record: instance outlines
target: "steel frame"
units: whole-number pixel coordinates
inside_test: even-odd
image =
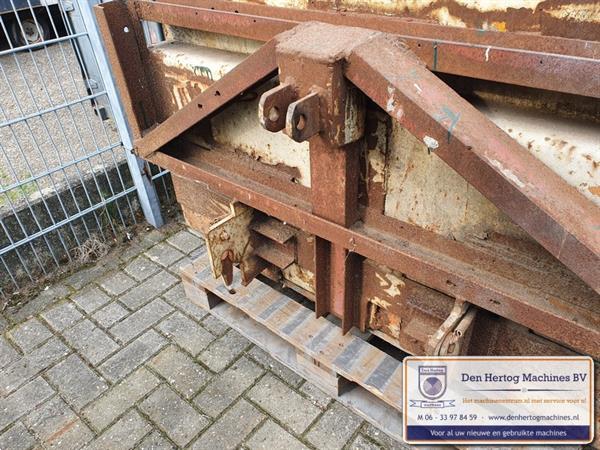
[[[292,45],[297,57],[320,73],[317,86],[325,87],[327,78],[332,76],[342,83],[347,78],[414,134],[425,141],[438,154],[598,292],[600,288],[600,245],[593,226],[600,222],[598,211],[577,192],[492,125],[433,75],[398,41],[382,34],[372,34],[371,42],[359,40],[347,51],[330,60],[324,54],[303,53],[305,41],[321,32],[336,34],[335,27],[309,24],[270,42],[168,119],[134,143],[138,153],[153,162],[181,176],[205,183],[221,193],[317,236],[324,243],[316,252],[330,261],[317,271],[317,309],[319,313],[334,311],[343,318],[345,330],[353,325],[353,306],[345,293],[351,290],[347,255],[365,257],[405,274],[411,279],[458,299],[463,299],[595,357],[600,356],[596,343],[600,340],[598,318],[588,310],[557,299],[550,302],[539,292],[505,275],[496,261],[486,255],[413,226],[345,201],[350,200],[356,173],[352,167],[352,142],[335,142],[318,134],[310,136],[311,168],[325,167],[340,172],[335,176],[343,183],[320,193],[312,188],[312,201],[306,201],[293,185],[282,191],[260,178],[241,174],[233,169],[190,157],[201,148],[178,138],[223,107],[242,92],[273,75],[279,66],[283,75],[296,76],[296,97],[301,100],[310,95],[314,79],[302,81],[302,74],[278,46],[282,40],[300,36]],[[380,64],[383,52],[411,68],[416,79],[404,79]],[[320,107],[322,133],[336,120],[331,117],[331,104],[337,97],[328,92]],[[440,117],[436,103],[449,104],[472,125],[454,122],[451,117]],[[152,16],[143,12],[147,2],[135,1],[141,19],[168,22],[164,17]],[[320,206],[325,197],[330,204],[342,204],[342,210],[332,215]],[[114,55],[113,66],[125,65],[124,55]],[[126,88],[136,81],[124,75],[119,84]],[[323,44],[321,40],[308,46],[313,50]],[[115,36],[109,33],[105,38],[110,46]],[[348,211],[359,211],[358,217],[348,216]],[[172,6],[151,2],[168,10]],[[97,10],[99,15],[104,14],[105,6]],[[421,92],[427,92],[430,97],[421,98]],[[419,83],[417,95],[412,85]],[[490,177],[482,181],[481,172]]]
[[[395,34],[403,39],[409,47],[432,71],[599,98],[600,94],[600,42],[536,35],[529,33],[507,33],[450,27],[413,20],[372,14],[343,13],[313,10],[300,10],[224,0],[170,0],[160,1],[134,0],[132,5],[141,20],[158,21],[165,24],[241,37],[265,42],[282,32],[290,29],[302,22],[315,21],[339,25],[369,28]]]

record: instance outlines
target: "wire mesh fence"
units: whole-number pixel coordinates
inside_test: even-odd
[[[0,0],[0,295],[5,297],[83,255],[81,249],[112,241],[140,219],[139,188],[131,173],[131,157],[123,146],[123,134],[118,127],[119,107],[108,94],[107,84],[113,80],[104,80],[91,41],[94,37],[81,18],[78,2],[66,2],[62,0]],[[148,175],[169,199],[170,188],[162,170],[147,166]]]

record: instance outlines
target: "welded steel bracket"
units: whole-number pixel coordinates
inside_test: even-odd
[[[210,264],[214,277],[218,278],[222,276],[226,285],[231,285],[233,274],[233,266],[238,264],[243,267],[251,264],[252,252],[250,233],[250,224],[252,220],[254,210],[240,203],[235,202],[230,204],[230,213],[225,217],[210,227],[205,236]]]
[[[527,151],[435,76],[406,46],[399,38],[387,34],[356,28],[338,27],[317,23],[305,23],[277,37],[277,60],[281,70],[296,83],[296,92],[307,86],[312,99],[318,94],[311,92],[320,79],[303,65],[311,60],[327,66],[332,70],[331,84],[321,86],[320,101],[326,108],[321,108],[321,134],[327,142],[338,146],[355,140],[361,133],[361,109],[344,80],[348,79],[404,127],[468,181],[557,258],[589,284],[596,292],[600,292],[600,211],[595,206],[538,159]],[[289,117],[298,105],[290,102],[287,121],[292,130],[297,124],[299,115],[303,116],[303,123],[314,124],[306,110]],[[272,95],[271,91],[264,94],[264,101]],[[311,148],[311,168],[319,168],[312,163],[313,153]],[[295,64],[299,70],[285,69]],[[335,71],[336,65],[345,69]]]
[[[139,156],[148,158],[155,152],[197,124],[213,115],[230,102],[243,94],[246,90],[275,75],[277,68],[275,60],[275,41],[270,41],[209,87],[196,97],[189,103],[155,128],[146,133],[142,138],[134,141],[134,149]]]

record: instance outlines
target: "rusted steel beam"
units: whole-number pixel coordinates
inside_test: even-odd
[[[303,9],[270,6],[263,3],[240,2],[228,0],[158,0],[163,3],[227,12],[243,15],[249,15],[297,22],[316,21],[333,24],[374,29],[388,33],[439,40],[449,40],[459,44],[464,43],[496,46],[509,49],[516,49],[597,58],[600,52],[600,43],[593,39],[581,40],[533,33],[505,32],[472,28],[448,26],[404,16],[393,16],[374,13],[359,13],[347,11],[314,9],[307,8]],[[133,0],[136,2],[145,0]]]
[[[141,137],[143,131],[156,123],[155,108],[152,95],[147,94],[151,91],[141,53],[145,46],[140,46],[136,36],[141,33],[139,21],[132,17],[128,8],[125,3],[115,1],[99,4],[94,7],[99,28],[103,37],[105,49],[110,60],[120,97],[127,116],[132,133],[134,139]]]
[[[206,89],[185,106],[159,125],[134,142],[134,148],[139,156],[147,157],[203,120],[215,113],[246,90],[272,76],[276,73],[277,67],[275,59],[275,42],[268,42],[263,46],[243,61],[231,71]]]
[[[277,58],[281,79],[288,80],[298,98],[286,105],[281,105],[286,113],[286,134],[298,142],[308,140],[310,160],[312,213],[344,227],[350,227],[358,218],[358,190],[360,179],[359,158],[364,128],[364,106],[357,101],[357,94],[362,100],[362,94],[346,82],[343,72],[344,57],[337,51],[348,40],[353,40],[352,34],[336,40],[320,35],[321,43],[319,50],[305,46],[304,35],[292,31],[278,37]],[[348,332],[356,322],[360,276],[360,261],[344,247],[317,237],[315,245],[316,249],[315,290],[317,316],[333,313],[342,319],[342,332]],[[280,92],[275,89],[264,94],[260,102],[267,105],[267,100]],[[269,123],[266,117],[261,119],[261,123]],[[357,30],[357,34],[365,35],[364,30]],[[268,115],[269,111],[263,109],[262,113]]]
[[[557,261],[538,244],[508,240],[501,238],[498,242],[504,250],[508,247],[517,251],[509,256],[504,252],[500,255],[491,250],[498,237],[491,236],[480,244],[486,245],[473,247],[472,243],[460,242],[385,215],[376,205],[361,209],[360,219],[371,229],[381,230],[387,234],[395,235],[400,239],[413,242],[425,248],[431,248],[436,252],[446,254],[466,265],[472,265],[486,273],[490,273],[497,277],[509,279],[516,283],[543,294],[547,298],[555,299],[567,310],[570,303],[584,310],[593,310],[600,301],[600,296]],[[173,142],[168,148],[177,149],[176,157],[192,165],[216,167],[227,172],[234,179],[241,178],[257,183],[272,192],[282,194],[287,202],[307,211],[312,210],[310,189],[294,182],[289,176],[273,167],[263,164],[230,149],[210,147],[210,151],[182,140]],[[298,261],[301,266],[314,272],[314,257],[305,258],[300,256]],[[533,260],[538,262],[535,267],[523,264],[523,260],[517,255],[521,255],[526,261]],[[182,201],[187,198],[193,203],[194,196],[183,196]],[[196,182],[203,186],[208,186],[204,183]]]
[[[202,22],[202,30],[222,34],[228,34],[248,39],[263,41],[268,41],[276,35],[292,28],[298,24],[294,21],[269,18],[223,11],[221,15],[211,14],[215,10],[184,6],[174,5],[168,2],[141,1],[133,3],[141,18],[166,24],[170,24],[192,29],[198,29],[198,24]]]
[[[319,21],[332,24],[370,28],[395,34],[403,38],[407,44],[433,71],[593,97],[600,98],[600,43],[526,34],[485,31],[444,26],[399,18],[364,14],[340,13],[309,10],[299,10],[219,0],[171,0],[167,3],[136,0],[134,4],[141,18],[184,27],[209,31],[262,41],[272,38],[278,33],[306,21]]]
[[[348,59],[346,77],[382,108],[491,201],[549,251],[595,290],[600,293],[600,210],[549,168],[486,118],[426,68],[422,63],[400,40],[389,35],[381,34],[353,50]],[[397,63],[389,64],[390,59]]]
[[[347,227],[354,223],[358,216],[358,194],[359,172],[358,144],[354,143],[341,147],[331,147],[318,135],[310,140],[311,175],[313,213],[340,225]],[[355,302],[358,302],[357,290],[360,277],[360,264],[355,255],[353,255],[343,246],[325,241],[317,236],[316,245],[317,249],[315,278],[316,284],[316,305],[317,315],[324,315],[330,312],[342,317],[342,330],[346,332],[355,324]],[[327,265],[330,270],[321,272]],[[325,295],[327,287],[330,291]]]
[[[468,262],[458,258],[447,250],[454,244],[445,241],[441,244],[440,238],[423,230],[419,230],[420,238],[413,237],[414,228],[407,224],[399,226],[398,221],[378,215],[380,220],[390,222],[389,230],[358,223],[349,229],[312,214],[309,206],[295,198],[272,189],[258,182],[232,173],[224,168],[218,168],[209,164],[194,165],[161,151],[152,154],[151,161],[182,176],[206,183],[223,194],[233,198],[291,225],[341,246],[348,250],[385,265],[404,274],[409,278],[453,297],[469,299],[471,303],[521,324],[539,333],[596,358],[600,358],[600,350],[597,345],[600,340],[600,320],[597,311],[584,309],[555,299],[549,300],[546,295],[493,271],[495,267],[481,268],[476,260]]]

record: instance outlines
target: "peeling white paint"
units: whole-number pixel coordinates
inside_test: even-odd
[[[427,147],[428,148],[431,150],[434,150],[438,148],[439,146],[439,144],[437,140],[431,137],[426,135],[423,139],[423,141]]]
[[[378,306],[383,309],[388,309],[389,305],[390,307],[392,305],[388,302],[376,296],[373,297],[369,299],[370,304],[371,303]]]
[[[214,138],[217,143],[243,152],[251,156],[256,160],[271,165],[284,164],[289,167],[297,168],[299,173],[295,181],[310,188],[310,166],[309,145],[308,141],[298,143],[292,140],[281,131],[276,133],[269,132],[260,126],[257,119],[258,101],[262,92],[269,87],[264,85],[257,93],[257,97],[254,101],[240,102],[234,103],[219,114],[213,117],[211,121]]]
[[[348,93],[345,104],[344,135],[344,143],[349,143],[359,139],[364,133],[365,112],[363,106],[362,108],[360,93],[355,89],[350,89]],[[337,133],[341,133],[341,128]]]
[[[487,63],[489,60],[490,47],[487,47],[485,53],[485,59]]]
[[[399,125],[394,125],[390,139],[386,183],[385,215],[417,225],[452,239],[464,240],[466,236],[481,235],[491,231],[520,238],[526,238],[526,234],[495,206],[472,187],[440,158],[428,154],[426,145]]]
[[[309,292],[314,293],[314,273],[307,269],[302,268],[295,263],[282,270],[284,278],[290,281],[304,289]]]
[[[390,323],[387,327],[389,331],[394,337],[399,338],[400,334],[400,324],[394,324]]]
[[[452,15],[447,6],[442,7],[437,9],[431,12],[431,17],[438,21],[442,25],[452,26],[457,27],[467,27],[466,23],[458,17]]]
[[[488,103],[484,113],[491,120],[524,148],[550,168],[595,204],[600,207],[600,197],[589,190],[590,186],[600,185],[600,128],[596,124],[569,118],[563,118],[543,112],[535,112],[516,109],[506,105]]]
[[[369,163],[374,173],[372,180],[373,182],[378,183],[384,183],[385,179],[385,158],[383,154],[377,149],[370,149],[368,156]]]
[[[389,97],[386,106],[386,111],[389,113],[393,113],[393,112],[395,108],[395,101],[394,97],[395,91],[394,87],[388,86],[387,90],[388,90]]]
[[[384,288],[383,291],[387,293],[390,297],[394,297],[400,295],[400,289],[406,286],[403,280],[391,273],[385,274],[385,278],[378,273],[375,273],[379,281],[380,287]]]
[[[455,0],[457,4],[464,6],[470,9],[482,12],[502,11],[506,11],[510,9],[530,9],[533,11],[544,0],[504,0],[500,1],[496,0]]]
[[[553,17],[560,20],[569,19],[581,22],[598,23],[600,22],[600,4],[597,2],[589,2],[589,3],[557,5],[557,6],[547,9],[546,12]]]
[[[527,185],[521,181],[510,169],[504,167],[501,162],[494,159],[489,160],[490,164],[499,170],[507,179],[511,181],[519,187],[523,188]]]

